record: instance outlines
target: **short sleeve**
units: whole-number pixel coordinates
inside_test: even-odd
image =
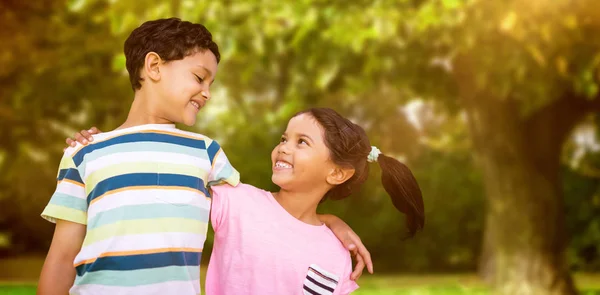
[[[211,223],[215,232],[217,231],[227,218],[229,210],[229,191],[231,190],[231,186],[227,185],[212,186],[211,189],[212,192],[211,197],[212,201],[211,206],[211,214],[210,212]]]
[[[354,281],[350,279],[350,278],[352,271],[352,261],[349,255],[348,254],[348,259],[347,266],[345,269],[344,273],[339,283],[339,287],[334,294],[337,295],[345,295],[349,294],[353,292],[359,288],[358,284]]]
[[[57,219],[65,220],[85,225],[87,222],[87,203],[85,190],[85,186],[78,170],[70,154],[65,153],[60,163],[57,179],[57,187],[50,200],[41,215],[45,219],[51,222],[55,223]]]
[[[237,186],[239,183],[240,176],[238,171],[231,165],[227,157],[220,146],[216,141],[212,141],[207,149],[211,162],[212,167],[209,174],[208,179],[208,186],[216,185],[221,184],[225,182],[233,186]]]

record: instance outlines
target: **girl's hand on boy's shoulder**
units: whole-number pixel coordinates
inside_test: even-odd
[[[87,145],[88,143],[93,141],[93,139],[92,135],[100,133],[102,133],[103,132],[98,129],[99,128],[93,127],[88,130],[82,130],[79,132],[74,134],[74,138],[67,138],[66,141],[67,145],[71,147],[75,147],[77,143],[78,142],[83,145]]]

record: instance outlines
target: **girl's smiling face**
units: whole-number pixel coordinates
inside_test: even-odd
[[[272,181],[283,190],[309,190],[316,187],[328,185],[328,177],[335,167],[334,163],[330,160],[329,149],[325,144],[323,128],[319,124],[310,114],[305,113],[294,117],[289,122],[287,128],[281,138],[280,143],[276,146],[272,152]]]

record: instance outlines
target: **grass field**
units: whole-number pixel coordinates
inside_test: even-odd
[[[388,286],[381,286],[379,287],[368,284],[363,284],[360,289],[352,294],[361,295],[464,295],[468,294],[479,295],[488,295],[486,288],[465,286],[458,284],[438,285],[437,281],[444,278],[430,277],[431,285],[427,284],[412,287],[392,286],[397,284],[397,281],[403,281],[405,277],[389,277]],[[8,284],[0,285],[0,295],[34,295],[36,290],[35,284],[18,284],[10,283]],[[579,294],[586,295],[600,295],[600,289],[593,290],[585,289]]]
[[[470,295],[485,295],[490,294],[485,286],[473,274],[445,275],[371,275],[365,274],[358,282],[360,289],[352,294],[361,295]],[[36,290],[36,282],[43,260],[39,258],[20,258],[18,259],[4,260],[0,261],[0,295],[34,295]],[[600,273],[596,274],[576,274],[575,279],[577,286],[581,291],[580,295],[600,295]]]

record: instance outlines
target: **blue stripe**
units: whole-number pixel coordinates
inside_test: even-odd
[[[107,270],[115,270],[120,271],[135,270],[173,266],[199,266],[202,252],[164,252],[162,253],[142,254],[134,255],[101,257],[97,259],[92,263],[80,265],[76,267],[77,276],[81,276],[88,272],[91,272]]]
[[[213,141],[209,146],[207,150],[207,151],[211,165],[212,165],[215,156],[221,148],[219,144],[215,141]]]
[[[170,267],[153,268],[130,271],[112,271],[108,270],[90,273],[93,275],[76,276],[75,285],[97,284],[107,286],[112,286],[135,287],[140,285],[155,284],[166,282],[175,281],[181,282],[185,281],[189,281],[200,277],[200,267],[194,266],[168,266]],[[162,294],[168,294],[169,290],[165,290]]]
[[[59,172],[57,179],[59,181],[66,179],[67,179],[78,182],[78,183],[83,184],[83,180],[81,178],[78,170],[74,168],[69,168],[65,169],[61,169]]]
[[[50,204],[75,209],[86,212],[88,208],[87,207],[87,203],[82,199],[69,195],[63,193],[59,193],[55,192],[52,196],[50,200]]]
[[[151,219],[164,218],[183,218],[207,222],[209,215],[208,210],[187,204],[167,205],[164,202],[159,204],[154,204],[134,205],[124,206],[98,213],[93,219],[88,222],[88,230],[105,225],[127,220]]]
[[[171,174],[161,173],[159,176],[159,186],[167,186],[186,187],[200,190],[203,194],[207,196],[209,195],[207,190],[203,179],[198,177],[186,175],[178,174]]]
[[[121,135],[114,138],[87,145],[79,151],[73,156],[73,160],[76,166],[80,165],[85,155],[99,149],[114,145],[126,143],[139,142],[160,142],[186,146],[199,149],[206,149],[205,141],[201,139],[193,139],[174,135],[148,132],[150,133],[137,133]]]
[[[174,174],[144,173],[133,173],[129,174],[125,174],[112,177],[100,181],[88,195],[87,198],[88,204],[96,198],[110,191],[122,188],[136,186],[165,186],[186,187],[199,190],[208,196],[204,181],[200,178],[186,175]]]

